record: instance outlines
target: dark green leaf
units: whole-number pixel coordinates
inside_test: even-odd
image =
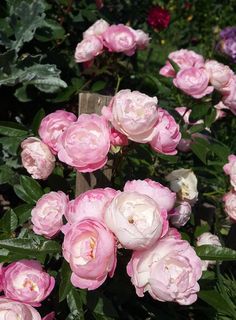
[[[18,218],[19,225],[23,225],[26,221],[28,221],[31,216],[31,212],[33,208],[32,204],[23,204],[13,209],[16,214]]]
[[[23,174],[20,178],[20,183],[24,190],[27,195],[36,202],[44,193],[43,190],[38,182],[32,178],[27,176],[23,176]]]
[[[235,313],[234,315],[235,310],[232,310],[232,308],[224,298],[225,297],[221,296],[218,292],[212,290],[206,291],[203,290],[198,293],[198,295],[199,297],[208,304],[210,305],[219,312],[224,313],[222,314],[228,315],[228,314],[232,315],[235,320]]]
[[[106,84],[106,82],[102,81],[97,81],[92,85],[91,90],[92,92],[96,92],[100,91],[105,88]]]
[[[205,164],[206,164],[206,157],[208,152],[208,148],[204,145],[197,142],[190,144],[190,147],[193,153]]]
[[[27,129],[23,126],[19,124],[12,122],[8,122],[0,121],[0,134],[5,136],[18,137],[27,135]]]
[[[30,204],[35,204],[35,200],[30,197],[26,192],[22,186],[23,185],[17,184],[15,185],[13,186],[15,187],[13,187],[16,194],[19,198],[26,202]]]
[[[69,264],[64,260],[62,264],[61,270],[60,273],[60,280],[61,278],[59,289],[59,302],[63,301],[72,288],[71,279],[70,281],[71,275],[71,270]]]
[[[195,248],[197,255],[203,260],[207,260],[226,261],[231,261],[236,260],[236,251],[228,248],[218,246],[204,245]]]
[[[18,174],[14,171],[8,166],[7,165],[3,165],[1,166],[0,167],[0,184],[4,184],[7,183],[11,185],[16,185],[14,184],[18,183]]]
[[[80,293],[74,288],[73,287],[69,293],[68,293],[67,297],[67,301],[70,311],[74,317],[75,316],[77,316],[73,319],[83,320],[84,319],[83,306],[82,300],[80,296]]]
[[[36,114],[32,122],[32,125],[31,126],[33,131],[35,135],[38,135],[38,131],[40,124],[42,120],[45,116],[45,112],[44,109],[41,108]]]
[[[37,254],[55,254],[60,252],[61,250],[60,246],[56,241],[50,240],[40,240],[36,242],[34,239],[14,238],[16,239],[8,239],[0,240],[0,247],[8,250],[12,253],[24,254],[26,256],[28,255],[33,256],[37,258]]]
[[[2,144],[3,149],[9,153],[9,154],[13,155],[17,155],[17,151],[21,142],[22,142],[22,137],[1,137],[0,140],[0,144]]]
[[[0,228],[2,231],[3,232],[8,232],[8,233],[12,232],[16,229],[18,224],[18,220],[17,216],[13,210],[11,209],[7,211],[1,219],[0,222]]]

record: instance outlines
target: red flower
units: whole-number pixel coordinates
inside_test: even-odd
[[[167,28],[170,22],[170,14],[168,10],[164,9],[159,6],[155,6],[151,8],[148,13],[147,21],[150,26],[159,30]]]

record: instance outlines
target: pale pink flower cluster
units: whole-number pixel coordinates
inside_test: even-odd
[[[173,84],[178,88],[188,95],[192,96],[194,98],[199,99],[213,92],[214,89],[222,94],[222,100],[215,107],[217,111],[217,119],[225,115],[222,109],[229,109],[236,115],[236,76],[232,70],[227,66],[214,60],[204,60],[203,56],[200,55],[191,50],[183,49],[171,53],[170,53],[166,62],[165,66],[160,69],[160,74],[164,76],[173,78]],[[176,73],[171,63],[171,61],[175,63],[179,69]]]
[[[146,49],[149,44],[150,39],[148,35],[144,31],[140,30],[135,30],[132,28],[122,24],[114,25],[109,25],[104,19],[98,20],[83,33],[83,40],[79,43],[77,45],[75,52],[75,61],[78,63],[87,62],[91,62],[94,58],[102,53],[106,50],[110,52],[114,52],[123,53],[128,56],[133,55],[137,49]]]
[[[223,169],[226,175],[230,177],[231,190],[227,193],[225,194],[223,198],[225,211],[231,220],[232,222],[236,222],[236,156],[232,154],[228,158],[228,163],[224,165]]]
[[[62,214],[66,219],[68,223],[60,228],[64,234],[63,249],[63,255],[69,264],[72,271],[71,282],[76,287],[93,290],[102,285],[108,276],[113,277],[115,271],[117,258],[117,248],[132,249],[133,253],[127,268],[129,274],[139,296],[143,296],[144,292],[148,291],[153,298],[162,301],[173,301],[182,304],[191,304],[196,300],[199,289],[197,282],[201,274],[201,262],[194,251],[186,241],[182,240],[177,230],[169,227],[168,220],[171,216],[176,200],[176,193],[155,181],[148,179],[128,181],[125,185],[123,191],[117,191],[111,188],[100,188],[87,191],[69,202],[66,196],[61,192],[51,192],[40,199],[32,212],[32,221],[38,233],[47,236],[55,234],[62,222]],[[193,177],[190,177],[190,189],[184,194],[186,201],[193,201],[194,190],[189,190],[195,186]],[[38,295],[29,297],[35,303],[40,302],[41,295],[45,295],[44,291],[38,290]],[[179,220],[183,219],[183,214],[179,211]],[[37,282],[38,289],[42,283]],[[185,185],[189,180],[185,177]],[[48,281],[46,276],[44,281]],[[175,281],[175,286],[171,284]]]
[[[51,320],[55,319],[55,314],[53,311],[42,319],[38,311],[32,306],[37,307],[41,306],[41,302],[47,298],[54,288],[55,283],[55,279],[43,270],[41,264],[35,260],[21,260],[12,263],[5,267],[1,266],[1,272],[0,277],[2,285],[0,291],[4,291],[4,296],[0,296],[0,312],[2,319],[45,320]]]
[[[171,210],[169,214],[169,218],[173,226],[178,228],[183,226],[187,223],[191,216],[192,208],[198,199],[197,180],[196,176],[192,170],[188,169],[180,168],[182,169],[175,170],[166,176],[166,180],[170,182],[170,187],[172,191],[176,192],[177,196],[176,206]]]
[[[40,124],[39,133],[41,139],[31,137],[23,141],[21,145],[23,149],[21,155],[23,165],[34,179],[46,179],[51,173],[54,167],[56,154],[59,160],[75,168],[81,172],[90,172],[99,169],[105,165],[107,161],[107,157],[110,147],[111,132],[105,117],[94,114],[81,114],[78,118],[73,114],[69,112],[59,110],[46,116]]]
[[[113,127],[119,132],[124,135],[130,140],[140,143],[149,143],[154,150],[160,153],[169,155],[173,155],[177,153],[176,148],[181,138],[179,127],[172,116],[165,110],[157,106],[157,101],[158,102],[156,97],[151,97],[138,91],[132,91],[128,89],[119,91],[113,98],[108,106],[103,108],[102,112],[106,119],[110,121]]]

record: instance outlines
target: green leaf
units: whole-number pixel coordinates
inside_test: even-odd
[[[227,159],[230,153],[230,149],[225,145],[217,143],[212,143],[209,145],[209,149],[214,153],[221,159],[224,161],[222,162],[227,162]]]
[[[195,249],[198,256],[203,260],[207,260],[226,261],[231,261],[236,260],[236,250],[234,250],[224,247],[207,245],[203,245],[201,246],[195,248]]]
[[[23,85],[22,87],[17,88],[14,94],[15,97],[21,102],[28,102],[32,100],[28,97],[27,92],[27,85]]]
[[[200,103],[197,104],[192,106],[192,111],[190,115],[190,121],[194,121],[199,120],[208,113],[208,111],[210,107],[210,105],[208,104],[198,104]]]
[[[43,196],[44,193],[43,190],[38,182],[32,178],[27,176],[23,176],[23,174],[20,178],[20,183],[23,188],[25,192],[30,198],[36,202],[37,202],[38,199]]]
[[[235,310],[232,310],[231,304],[230,306],[227,301],[227,300],[223,299],[225,298],[217,292],[212,290],[206,291],[203,290],[199,292],[198,295],[202,300],[211,306],[219,312],[223,313],[224,314],[233,316],[234,320],[235,318]]]
[[[104,318],[102,319],[114,318],[118,318],[118,314],[111,300],[109,299],[104,295],[100,293],[93,292],[91,293],[92,294],[88,293],[87,302],[88,300],[88,306],[96,317],[97,318],[101,318],[98,316],[102,316]]]
[[[24,42],[28,42],[32,40],[35,32],[37,28],[43,25],[44,18],[45,16],[44,11],[45,7],[43,1],[32,0],[31,2],[27,1],[23,1],[13,4],[10,10],[13,14],[10,17],[10,23],[15,35],[15,41],[12,41],[12,49],[19,51],[22,46]]]
[[[48,42],[48,41],[60,39],[64,38],[65,35],[65,31],[63,27],[57,22],[53,20],[49,19],[45,19],[41,27],[37,29],[35,36],[36,39],[43,42]]]
[[[187,131],[191,134],[196,133],[196,132],[200,132],[205,129],[205,125],[203,124],[198,124],[194,125]]]
[[[0,228],[2,231],[3,232],[8,232],[8,233],[12,232],[17,228],[18,224],[18,220],[17,216],[13,210],[11,209],[4,214],[0,221]]]
[[[12,155],[17,155],[17,151],[21,142],[23,141],[22,137],[1,137],[0,140],[0,144],[2,144],[3,149],[7,152]]]
[[[14,184],[18,183],[18,174],[14,171],[8,166],[7,165],[3,165],[1,166],[0,167],[0,184],[4,184],[7,183],[11,185],[16,185]]]
[[[210,128],[211,125],[214,121],[215,123],[217,112],[215,108],[211,108],[213,109],[211,110],[210,114],[206,115],[204,121],[206,127],[209,128]]]
[[[179,65],[172,60],[173,59],[168,58],[168,60],[172,66],[176,73],[178,73],[180,69]]]
[[[100,91],[105,88],[106,84],[106,82],[102,81],[97,81],[92,85],[91,90],[92,92],[96,92]]]
[[[38,131],[40,124],[42,120],[45,116],[45,112],[43,108],[41,108],[36,114],[33,119],[31,127],[35,135],[38,135]]]
[[[198,142],[197,142],[190,144],[190,147],[193,153],[205,164],[206,164],[206,160],[207,154],[209,150],[208,149],[205,145]]]
[[[24,254],[25,256],[29,255],[37,258],[37,254],[51,254],[55,255],[55,254],[60,252],[61,248],[59,244],[55,241],[51,240],[43,240],[35,241],[35,239],[21,238],[16,238],[14,239],[8,239],[0,240],[0,247],[8,250],[12,253]]]
[[[35,200],[30,197],[26,192],[24,188],[19,184],[17,184],[13,186],[14,190],[14,191],[19,198],[24,201],[28,203],[29,204],[35,204]]]
[[[13,209],[18,218],[18,221],[19,225],[23,225],[26,221],[28,221],[31,216],[31,212],[33,208],[32,204],[23,204]]]
[[[71,275],[71,270],[69,264],[64,260],[62,264],[61,270],[60,273],[60,280],[61,278],[59,289],[59,302],[63,301],[72,288],[71,279],[70,281]]]
[[[80,293],[74,288],[73,287],[69,293],[68,292],[67,299],[67,303],[69,307],[71,314],[76,317],[74,319],[84,320],[83,305],[82,300],[80,296]]]
[[[27,135],[28,132],[26,128],[23,126],[19,124],[14,122],[0,121],[0,134],[6,136],[15,137],[19,137]]]

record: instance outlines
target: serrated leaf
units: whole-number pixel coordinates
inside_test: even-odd
[[[8,250],[12,253],[16,253],[28,255],[37,257],[37,254],[55,254],[60,252],[61,248],[59,244],[55,241],[51,240],[40,240],[36,242],[34,239],[14,238],[16,239],[8,239],[0,240],[0,247]]]
[[[67,84],[62,80],[58,78],[49,76],[47,79],[38,79],[29,81],[29,84],[32,84],[40,90],[40,91],[48,93],[52,93],[56,92],[59,88],[66,88],[67,86]]]
[[[43,196],[44,193],[43,190],[38,182],[32,178],[27,176],[22,176],[24,175],[20,176],[20,183],[23,188],[25,192],[30,198],[36,202],[39,198]]]
[[[17,216],[13,210],[11,209],[4,214],[0,221],[0,228],[2,231],[3,232],[8,232],[8,233],[12,232],[16,229],[18,224],[18,220]]]
[[[236,260],[236,250],[234,250],[224,247],[207,245],[203,245],[201,246],[195,248],[195,249],[198,256],[203,260],[207,260],[226,261],[231,261]]]
[[[72,288],[71,279],[70,281],[72,272],[68,263],[64,260],[62,264],[61,270],[60,273],[60,280],[61,278],[59,289],[59,302],[63,301]]]
[[[0,121],[0,134],[5,136],[18,137],[27,135],[28,132],[27,129],[23,126],[17,123],[4,121]]]

